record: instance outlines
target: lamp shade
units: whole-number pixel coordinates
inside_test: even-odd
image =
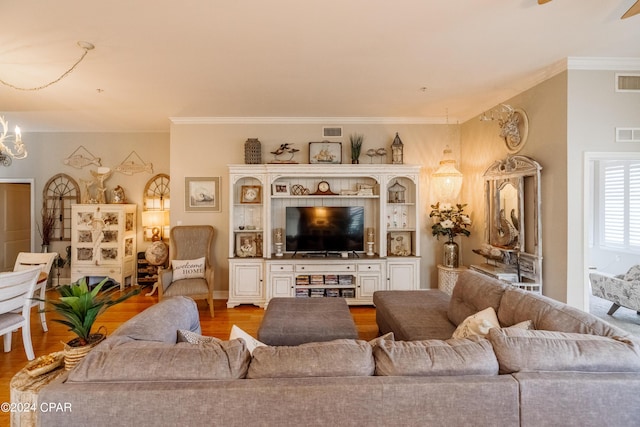
[[[164,211],[155,210],[142,211],[142,225],[145,227],[162,227],[164,220]]]
[[[443,152],[444,156],[440,162],[440,166],[432,176],[432,179],[434,190],[439,201],[448,202],[452,202],[459,194],[462,186],[463,174],[455,168],[455,161],[451,156],[451,150],[447,146]]]

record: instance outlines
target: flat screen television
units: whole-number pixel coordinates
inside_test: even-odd
[[[326,207],[286,207],[286,225],[285,229],[286,237],[285,250],[289,252],[347,252],[364,250],[364,207]]]

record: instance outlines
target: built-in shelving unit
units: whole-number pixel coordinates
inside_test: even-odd
[[[420,240],[418,205],[420,167],[412,165],[270,165],[229,165],[229,190],[232,197],[229,215],[230,228],[229,239],[230,287],[227,306],[232,307],[241,304],[267,305],[270,298],[283,296],[290,297],[303,297],[306,290],[309,297],[344,297],[349,304],[371,304],[373,291],[387,289],[419,289]],[[318,207],[327,206],[364,207],[364,230],[373,230],[372,252],[368,252],[368,244],[362,252],[334,254],[328,257],[309,257],[305,254],[286,252],[284,245],[276,245],[276,230],[286,230],[286,207]],[[334,194],[317,195],[321,181],[327,183]],[[351,276],[350,284],[339,283],[340,276]],[[307,276],[316,278],[314,283],[302,284]],[[339,278],[336,286],[334,278]]]

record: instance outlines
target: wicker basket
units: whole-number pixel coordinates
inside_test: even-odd
[[[70,370],[78,364],[92,349],[106,338],[106,333],[97,333],[91,335],[92,343],[82,346],[74,346],[69,345],[78,339],[77,338],[64,344],[64,360],[65,370]]]

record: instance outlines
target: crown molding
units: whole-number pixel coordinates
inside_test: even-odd
[[[640,71],[640,58],[624,57],[567,57],[567,69],[572,70],[600,70],[623,71]]]
[[[446,119],[439,117],[434,118],[422,117],[170,117],[171,124],[182,125],[239,124],[311,124],[334,125],[361,124],[417,124],[421,125],[426,124],[446,124]],[[452,120],[455,122],[455,118],[450,118]]]

